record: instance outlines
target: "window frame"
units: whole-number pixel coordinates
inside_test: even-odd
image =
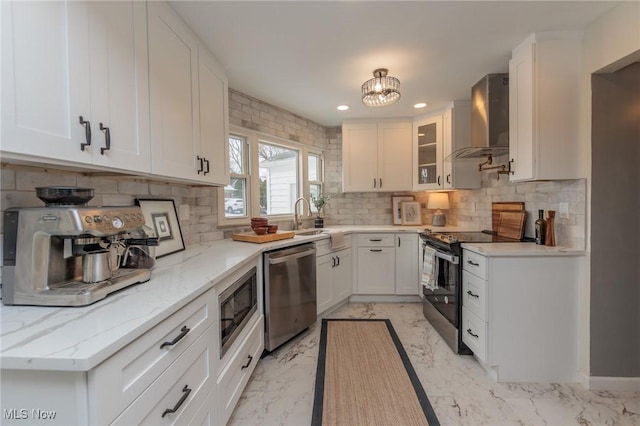
[[[246,209],[247,216],[232,218],[226,217],[224,206],[225,204],[224,187],[219,189],[217,199],[218,227],[233,227],[250,225],[250,218],[260,216],[259,169],[258,147],[260,143],[264,143],[298,151],[298,162],[297,166],[298,182],[298,192],[295,198],[303,197],[310,201],[310,186],[308,172],[308,158],[310,154],[318,156],[320,161],[319,177],[321,181],[313,181],[313,183],[320,183],[320,188],[324,187],[324,153],[322,149],[261,132],[237,126],[230,125],[227,141],[228,145],[230,137],[243,138],[246,144],[247,155],[244,160],[248,162],[247,198]],[[294,213],[289,214],[269,215],[264,216],[275,222],[294,219]],[[301,214],[313,213],[302,202]],[[229,173],[231,178],[238,176],[246,176]],[[227,158],[227,168],[228,164],[229,158]]]

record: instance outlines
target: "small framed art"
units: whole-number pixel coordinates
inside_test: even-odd
[[[420,202],[412,201],[406,202],[401,202],[401,211],[402,225],[422,225]]]
[[[156,249],[156,258],[177,252],[185,249],[184,243],[177,215],[175,204],[172,199],[136,199],[136,204],[141,207],[145,220],[145,224],[154,230],[158,239],[159,245]]]
[[[401,207],[400,203],[409,201],[413,201],[415,199],[413,195],[400,195],[391,197],[392,205],[393,225],[402,225],[402,216]]]

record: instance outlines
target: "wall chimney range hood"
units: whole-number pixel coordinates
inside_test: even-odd
[[[457,150],[449,156],[454,159],[467,158],[479,158],[491,155],[495,157],[509,152],[509,73],[500,74],[488,74],[479,81],[472,87],[471,116],[471,146]]]

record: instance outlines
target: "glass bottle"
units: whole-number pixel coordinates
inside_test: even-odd
[[[535,243],[539,245],[545,245],[546,224],[547,224],[544,218],[544,210],[538,210],[539,216],[535,223]]]

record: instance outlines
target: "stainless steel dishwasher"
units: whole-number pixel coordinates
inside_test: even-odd
[[[264,253],[264,297],[266,322],[265,349],[270,352],[307,328],[316,321],[317,316],[316,307],[316,276],[315,247],[314,243],[309,243]]]

